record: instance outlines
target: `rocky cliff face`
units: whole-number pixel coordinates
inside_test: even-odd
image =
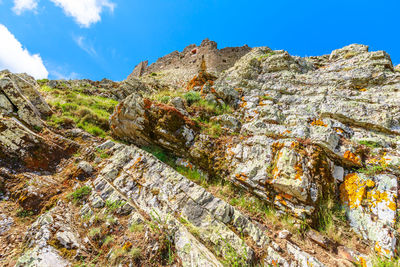
[[[334,51],[329,55],[303,58],[265,47],[217,49],[215,42],[206,40],[198,47],[192,44],[182,52],[175,52],[148,66],[145,62],[138,65],[126,81],[37,81],[26,75],[0,72],[0,263],[4,266],[73,266],[85,263],[101,266],[338,266],[398,264],[398,197],[400,169],[400,73],[384,51],[369,52],[367,46],[354,44]]]

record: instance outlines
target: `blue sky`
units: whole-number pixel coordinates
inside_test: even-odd
[[[371,50],[385,50],[390,54],[395,65],[400,64],[400,0],[367,1],[352,0],[296,1],[283,0],[279,1],[199,0],[192,1],[182,0],[0,0],[0,35],[0,68],[19,69],[25,70],[38,77],[48,75],[49,78],[87,78],[95,80],[106,78],[117,80],[124,80],[137,64],[144,59],[153,62],[158,58],[175,50],[180,50],[192,43],[200,44],[205,37],[217,41],[219,47],[248,45],[253,46],[268,46],[274,49],[283,49],[294,55],[305,56],[328,54],[333,50],[352,43],[360,43],[369,45]]]

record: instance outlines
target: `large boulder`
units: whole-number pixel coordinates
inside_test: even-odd
[[[198,130],[194,122],[183,114],[173,106],[153,102],[149,99],[143,98],[136,94],[132,94],[119,104],[116,108],[110,119],[111,128],[114,135],[122,139],[133,142],[138,145],[142,146],[153,145],[159,145],[177,154],[186,154],[188,149],[193,143]]]

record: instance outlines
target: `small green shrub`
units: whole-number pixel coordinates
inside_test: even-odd
[[[186,100],[189,105],[190,105],[201,100],[201,96],[199,92],[190,91],[186,93],[183,96],[185,100]]]
[[[84,187],[79,188],[73,192],[74,193],[69,194],[68,198],[72,200],[75,203],[79,203],[86,199],[90,195],[92,191],[91,187],[87,186],[82,186]]]
[[[34,212],[29,210],[20,209],[18,210],[17,211],[16,216],[20,218],[25,218],[30,217],[34,215]]]

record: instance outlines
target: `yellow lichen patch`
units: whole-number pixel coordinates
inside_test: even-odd
[[[122,248],[124,250],[129,251],[132,247],[132,243],[128,241],[126,242],[125,243]]]
[[[381,192],[377,190],[373,191],[371,191],[367,193],[367,198],[369,201],[368,200],[369,207],[376,207],[377,204],[384,201],[388,201],[388,197],[387,192]]]
[[[359,165],[361,162],[360,158],[356,155],[350,151],[346,151],[344,154],[344,158],[354,163]]]
[[[374,187],[375,186],[375,182],[371,180],[368,180],[366,184],[368,188],[369,187]]]
[[[396,205],[395,201],[391,201],[388,205],[388,208],[394,211],[396,211],[397,206]]]
[[[351,208],[357,208],[361,203],[365,195],[366,191],[366,181],[364,181],[355,173],[351,173],[346,176],[343,183],[340,186],[341,197],[343,202],[347,203],[347,205]]]
[[[362,92],[368,91],[367,90],[366,88],[362,88],[358,90]]]
[[[326,125],[321,119],[314,119],[311,123],[312,126],[320,126],[327,127],[327,123]]]

